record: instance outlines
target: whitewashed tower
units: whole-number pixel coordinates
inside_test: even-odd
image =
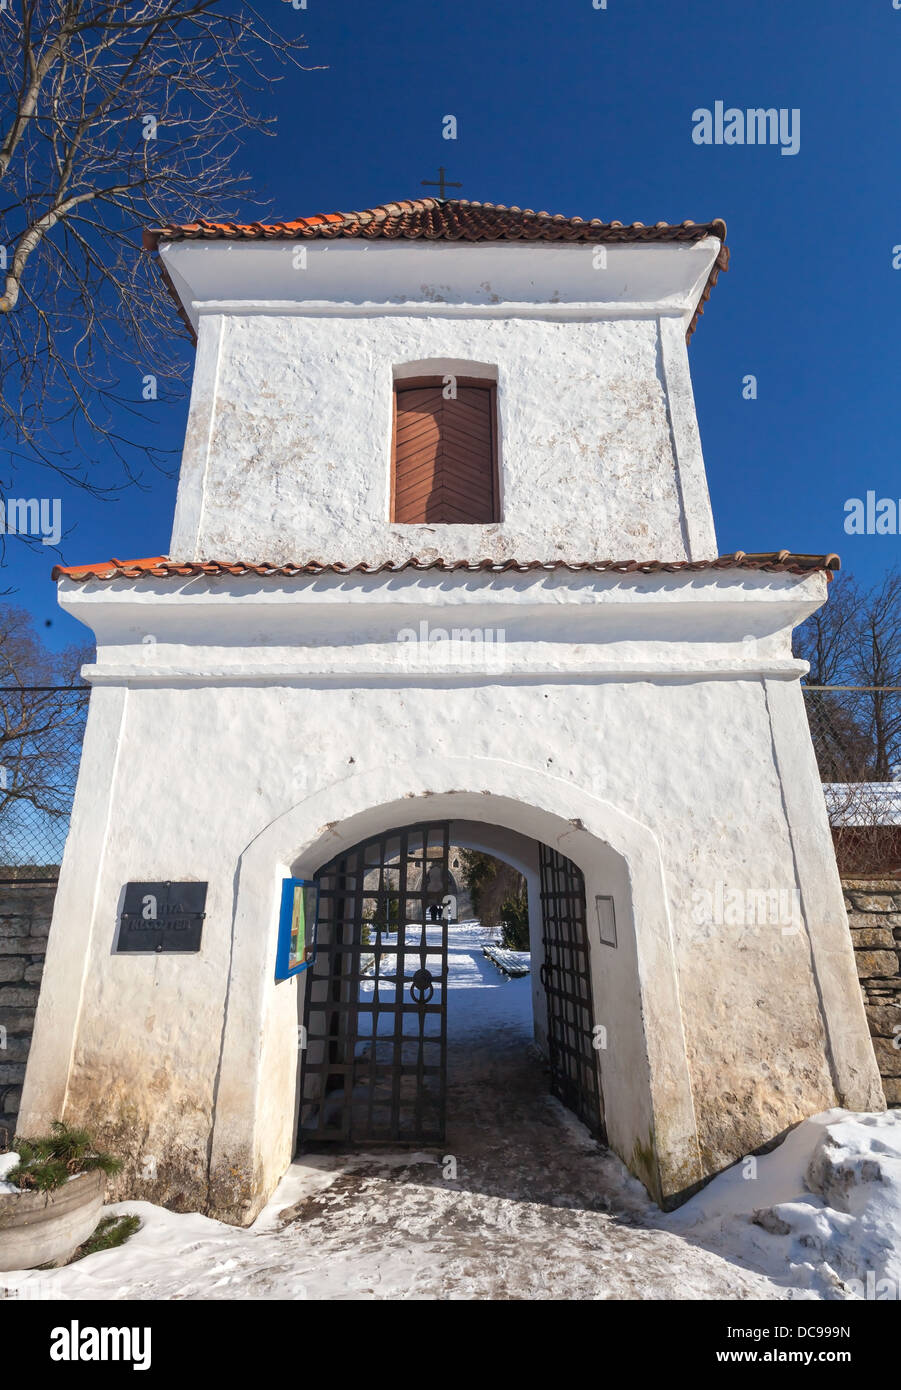
[[[273,225],[163,227],[151,239],[180,309],[197,336],[197,358],[169,557],[60,568],[60,602],[98,637],[88,729],[23,1100],[23,1132],[60,1117],[86,1121],[129,1157],[128,1191],[246,1222],[261,1208],[294,1152],[302,976],[275,980],[276,933],[281,879],[309,876],[344,847],[428,815],[553,846],[583,871],[591,932],[596,897],[615,903],[617,947],[591,939],[592,1007],[610,1042],[599,1058],[608,1142],[664,1204],[804,1117],[837,1103],[860,1109],[883,1107],[801,693],[790,631],[824,601],[835,556],[718,555],[685,346],[726,257],[723,223],[625,226],[450,200],[421,200]],[[118,954],[113,948],[126,884],[142,879],[208,883],[202,949],[190,955]],[[435,658],[427,637],[437,629],[504,633],[502,660],[473,666]],[[791,915],[760,918],[759,903],[792,903]]]

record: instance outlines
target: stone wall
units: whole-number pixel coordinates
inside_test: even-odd
[[[887,1105],[901,1107],[901,879],[869,879],[844,877],[842,881],[858,972],[877,1061],[882,1076]]]
[[[30,1046],[56,887],[56,883],[0,883],[0,1151],[11,1140],[15,1129],[27,1056]]]

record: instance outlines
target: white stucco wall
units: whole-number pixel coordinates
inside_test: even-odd
[[[657,322],[564,323],[383,318],[232,317],[202,320],[201,334],[220,335],[211,427],[196,451],[194,422],[190,423],[171,553],[176,558],[208,557],[280,562],[313,559],[348,563],[406,559],[409,555],[499,559],[690,558]],[[415,359],[428,370],[430,360],[459,362],[460,375],[496,368],[502,521],[490,526],[405,526],[389,524],[393,369]],[[206,410],[206,402],[196,399],[191,414]],[[699,518],[712,539],[712,522]]]
[[[861,1004],[830,840],[789,639],[791,626],[823,600],[824,578],[717,572],[714,576],[407,576],[379,579],[64,585],[64,601],[99,633],[87,746],[93,752],[80,777],[23,1101],[23,1124],[39,1129],[52,1117],[105,1119],[104,1135],[136,1163],[158,1164],[146,1194],[194,1206],[213,1180],[215,1208],[242,1216],[256,1209],[291,1157],[296,1096],[298,985],[273,981],[279,880],[293,867],[307,873],[376,829],[433,817],[488,822],[554,844],[584,869],[590,919],[595,893],[615,893],[620,946],[596,952],[595,1019],[609,1030],[602,1070],[609,1140],[634,1171],[669,1194],[753,1149],[794,1121],[836,1102],[878,1108],[881,1094]],[[203,949],[197,956],[112,955],[123,883],[157,878],[209,881]],[[492,672],[402,669],[398,625],[492,622],[509,629],[504,667]],[[700,930],[693,917],[694,895],[721,883],[743,890],[801,890],[798,931],[737,931],[723,922]],[[81,958],[82,988],[74,994],[71,973]]]
[[[710,558],[717,550],[697,428],[684,333],[720,243],[711,238],[694,246],[612,247],[606,269],[593,269],[591,246],[311,246],[306,270],[291,272],[291,245],[263,247],[179,244],[163,255],[198,325],[198,351],[170,553],[175,558],[221,558],[280,562],[313,560],[374,563],[418,557],[550,559]],[[415,368],[417,374],[482,375],[496,380],[502,520],[490,526],[397,526],[389,523],[393,379]]]

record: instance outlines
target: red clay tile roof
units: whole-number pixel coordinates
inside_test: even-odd
[[[312,562],[278,565],[263,562],[258,564],[227,561],[172,561],[163,556],[127,561],[115,560],[80,566],[55,566],[52,572],[54,581],[64,577],[76,581],[153,578],[189,578],[227,575],[266,578],[360,573],[365,574],[399,573],[407,570],[453,572],[523,573],[539,570],[623,574],[645,574],[726,570],[750,570],[803,575],[820,571],[831,572],[841,568],[838,554],[803,555],[784,551],[750,554],[742,552],[702,561],[527,561],[486,559],[475,561],[437,559],[424,561],[414,557],[402,562],[389,561],[374,565]]]
[[[683,222],[678,224],[606,223],[596,218],[591,220],[468,200],[429,197],[390,203],[366,211],[334,213],[275,223],[217,223],[203,219],[184,225],[172,224],[145,230],[143,237],[145,249],[156,250],[160,242],[183,240],[234,240],[245,241],[352,238],[499,242],[531,241],[611,244],[653,242],[693,242],[713,235],[723,243],[686,336],[690,338],[721,270],[728,269],[729,251],[725,245],[726,223],[720,218],[708,223]]]
[[[428,197],[391,203],[363,211],[334,213],[275,223],[216,223],[201,219],[191,224],[167,225],[144,232],[144,245],[153,250],[162,241],[193,239],[268,240],[372,238],[483,241],[623,242],[644,241],[695,241],[711,235],[725,241],[726,225],[721,219],[698,224],[688,220],[680,224],[605,223],[600,219],[586,220],[496,204]]]

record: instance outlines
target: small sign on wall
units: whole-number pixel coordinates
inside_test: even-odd
[[[124,899],[115,948],[115,953],[145,953],[200,952],[208,883],[178,881],[128,883],[125,887]]]
[[[596,907],[598,919],[600,939],[601,943],[615,948],[617,943],[614,903],[613,896],[596,895]]]
[[[309,967],[315,958],[316,939],[319,899],[319,886],[316,882],[290,878],[283,880],[276,965],[276,980],[284,980]]]

